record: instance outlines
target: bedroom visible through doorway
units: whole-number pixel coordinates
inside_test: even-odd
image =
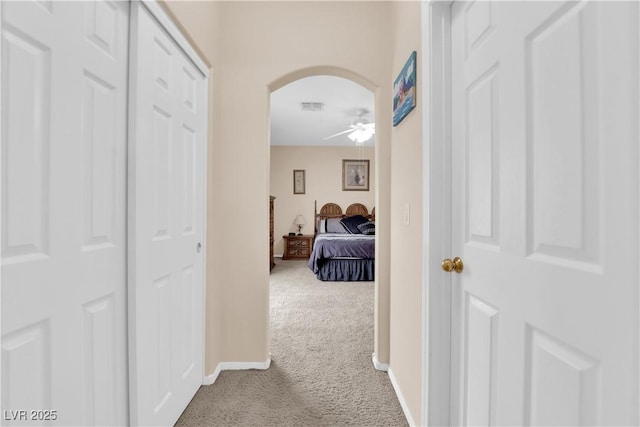
[[[296,76],[273,90],[270,99],[270,196],[274,197],[273,220],[273,252],[278,263],[288,263],[292,259],[309,261],[318,227],[316,211],[329,202],[341,207],[343,214],[350,205],[360,204],[370,213],[374,212],[376,200],[375,95],[373,91],[350,79],[333,75],[316,75]],[[329,283],[317,280],[320,287]]]

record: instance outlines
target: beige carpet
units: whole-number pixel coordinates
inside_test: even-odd
[[[268,370],[234,371],[223,371],[213,385],[201,387],[176,426],[403,426],[407,424],[387,374],[374,369],[371,360],[373,348],[373,310],[374,282],[319,282],[303,261],[280,261],[273,270],[271,276],[271,366]]]

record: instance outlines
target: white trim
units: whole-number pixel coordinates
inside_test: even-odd
[[[253,369],[260,370],[265,370],[269,368],[271,363],[271,359],[270,358],[263,362],[220,362],[218,366],[221,371],[234,370],[249,370]]]
[[[384,363],[379,362],[379,361],[376,354],[372,352],[372,361],[375,369],[381,371],[388,372],[389,368],[389,365]]]
[[[213,373],[207,376],[205,375],[203,379],[203,385],[212,385],[217,379],[222,370],[221,368],[221,364],[218,364]]]
[[[237,370],[265,370],[269,368],[271,363],[271,359],[267,359],[266,361],[262,362],[220,362],[217,366],[212,374],[204,376],[202,385],[213,385],[222,371]]]
[[[209,69],[205,62],[200,56],[173,21],[171,18],[160,5],[157,0],[135,0],[135,2],[139,2],[145,6],[150,13],[168,33],[169,35],[191,60],[201,73],[207,78],[209,74]]]
[[[127,223],[127,286],[127,329],[128,357],[127,361],[128,375],[129,410],[128,419],[130,425],[136,425],[138,410],[138,385],[135,379],[136,362],[138,359],[136,342],[137,338],[136,333],[137,327],[135,306],[136,296],[135,282],[136,260],[135,256],[136,242],[134,233],[136,221],[135,210],[131,207],[135,206],[135,190],[136,184],[134,163],[135,155],[134,141],[136,141],[137,125],[137,116],[136,111],[138,102],[137,89],[138,71],[133,59],[138,57],[138,41],[139,27],[138,22],[140,8],[132,1],[129,6],[128,96],[127,107],[128,132],[127,139],[127,203],[126,207]]]
[[[451,425],[450,411],[451,397],[451,307],[452,296],[451,276],[442,272],[439,266],[441,259],[454,256],[451,252],[451,154],[450,141],[451,99],[450,86],[451,82],[450,55],[450,9],[452,2],[428,0],[423,0],[421,12],[422,65],[421,69],[423,109],[423,129],[429,129],[423,135],[423,170],[427,171],[423,176],[423,216],[424,229],[422,243],[423,247],[422,322],[422,386],[421,419],[423,425]]]
[[[638,328],[637,331],[639,335],[637,338],[638,342],[636,345],[636,355],[635,355],[638,366],[637,367],[637,379],[636,398],[640,399],[640,376],[640,348],[637,347],[640,346],[640,315],[637,314],[640,313],[640,294],[639,292],[636,311],[637,315]],[[640,85],[636,85],[636,94],[638,97],[637,112],[640,116]],[[636,34],[638,45],[637,60],[640,61],[640,32],[636,29],[637,33]],[[640,422],[640,405],[636,405],[636,422]],[[637,7],[637,11],[636,11],[638,22],[640,22],[640,7]],[[640,130],[636,124],[636,136],[640,136]],[[636,64],[636,72],[640,71],[640,62]],[[640,158],[636,161],[640,162]],[[640,286],[639,282],[638,286]]]
[[[429,265],[430,249],[429,245],[430,215],[429,209],[430,201],[430,195],[429,186],[431,181],[429,174],[423,171],[430,171],[430,154],[428,150],[430,143],[428,132],[423,132],[422,168],[423,172],[423,216],[422,220],[423,226],[422,247],[423,251],[422,268],[422,307],[421,311],[422,331],[422,348],[421,367],[422,371],[421,386],[421,417],[423,425],[428,425],[429,409],[429,384],[430,374],[429,370],[430,360],[429,348],[430,330],[429,315],[430,311],[429,284]],[[427,73],[432,64],[432,51],[429,47],[429,43],[432,39],[430,32],[432,28],[430,24],[430,9],[429,0],[422,0],[421,5],[421,52],[419,56],[422,62],[419,68],[421,74],[420,76],[423,107],[422,120],[422,129],[431,129],[430,124],[431,105],[427,100],[431,100],[429,84],[431,73]]]
[[[1,84],[3,77],[2,69],[3,63],[2,59],[3,57],[2,43],[0,41],[0,100],[2,100],[2,84]],[[0,274],[0,331],[2,331],[2,297],[1,299],[2,291],[2,274]],[[3,16],[2,11],[3,7],[0,4],[0,35],[3,34],[3,28],[2,21]],[[2,138],[2,118],[4,115],[2,111],[0,111],[0,138]],[[2,213],[3,209],[2,200],[0,197],[0,224],[2,224]],[[2,162],[0,161],[0,185],[2,185],[2,179],[3,173],[2,166]],[[1,161],[5,154],[0,147],[0,159]],[[2,401],[2,389],[5,387],[0,387],[0,407]],[[3,384],[2,379],[2,369],[0,369],[0,384]],[[2,365],[2,351],[0,351],[0,368]],[[2,237],[2,227],[0,227],[0,240]],[[2,409],[8,409],[7,407]]]
[[[202,341],[203,346],[202,359],[202,372],[203,380],[206,379],[206,348],[207,339],[206,334],[207,326],[206,322],[207,314],[207,263],[208,243],[207,238],[208,234],[207,230],[208,206],[208,177],[209,165],[208,161],[209,131],[210,122],[209,117],[210,91],[208,67],[203,73],[204,98],[203,105],[203,111],[204,121],[202,130],[204,139],[203,154],[202,188],[203,194],[202,205],[202,213],[203,217],[202,222],[202,279],[203,283],[202,292],[202,312],[203,316]],[[194,51],[185,50],[186,54],[201,71],[203,71],[198,61],[202,61],[199,55]],[[192,48],[185,38],[186,47]]]
[[[407,421],[410,426],[414,426],[418,425],[414,422],[410,411],[402,393],[397,383],[397,381],[393,373],[391,367],[388,370],[388,375],[404,414]]]
[[[205,373],[206,361],[206,338],[207,296],[207,249],[208,245],[207,238],[207,229],[208,181],[208,166],[209,120],[209,76],[205,73],[203,81],[205,91],[204,96],[204,104],[203,108],[204,120],[203,126],[204,138],[203,154],[204,158],[203,162],[202,183],[202,189],[204,196],[202,202],[202,213],[203,217],[202,224],[203,233],[202,238],[202,279],[203,283],[202,292],[202,310],[203,316],[202,341],[203,345],[202,360],[202,370],[203,380],[206,379]]]

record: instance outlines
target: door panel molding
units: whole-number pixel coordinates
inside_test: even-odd
[[[425,102],[422,120],[424,129],[430,129],[423,137],[424,168],[431,173],[424,175],[425,225],[425,238],[423,248],[425,255],[423,267],[425,280],[423,287],[423,389],[422,421],[426,425],[461,425],[463,417],[456,409],[457,384],[461,383],[452,369],[451,384],[438,383],[439,374],[449,367],[449,359],[443,360],[442,354],[449,354],[449,348],[441,346],[448,342],[442,335],[442,321],[432,319],[438,315],[448,317],[448,310],[443,309],[443,301],[451,301],[451,294],[446,294],[447,299],[437,300],[433,298],[435,292],[443,283],[448,286],[453,283],[455,294],[455,280],[441,276],[437,262],[442,255],[451,256],[443,235],[451,237],[451,229],[442,233],[429,227],[435,219],[449,216],[451,199],[451,177],[442,175],[441,164],[451,165],[451,154],[447,151],[451,140],[443,137],[450,129],[450,108],[442,108],[449,121],[443,120],[437,105],[450,105],[450,89],[446,90],[442,101],[438,87],[449,88],[450,81],[442,76],[441,70],[450,68],[450,57],[441,53],[451,51],[450,37],[451,27],[449,9],[455,2],[440,4],[436,1],[424,0],[422,4],[422,18],[423,98]],[[563,354],[564,344],[547,336],[542,330],[527,325],[527,368],[529,377],[528,402],[532,400],[531,379],[533,343],[540,347],[552,343],[552,353]],[[465,40],[465,57],[469,58],[478,52],[495,31],[495,16],[478,14],[480,19],[473,38]],[[562,258],[560,263],[576,269],[594,273],[601,269],[602,256],[593,245],[603,245],[602,241],[591,240],[591,249],[586,252],[586,261],[568,258]],[[573,364],[580,368],[583,376],[590,377],[594,369],[593,359],[576,350],[568,356],[571,361],[581,360],[586,363]],[[636,44],[629,52],[634,55],[632,75],[640,73],[640,31],[636,25],[632,38]],[[631,88],[635,98],[631,113],[637,117],[640,112],[640,85],[636,78]],[[631,375],[636,379],[635,402],[639,397],[640,361],[636,350],[635,372]],[[532,258],[543,257],[532,253],[532,247],[523,240],[523,246],[515,249]],[[444,393],[450,390],[450,406],[438,400],[436,391]],[[640,23],[640,8],[636,7],[630,19]],[[636,119],[633,131],[636,141],[640,136],[640,125]],[[640,417],[640,405],[636,405],[634,412],[635,424]],[[636,150],[633,161],[640,164],[640,151]],[[441,416],[443,410],[451,407],[451,416]],[[636,313],[640,311],[640,297],[635,301]],[[633,320],[640,333],[640,316]],[[640,176],[636,173],[634,180],[636,186],[640,186]],[[451,365],[455,366],[460,362],[452,354]],[[532,419],[531,403],[529,403],[527,419]],[[550,367],[555,363],[549,359],[545,366]],[[559,15],[566,14],[568,10],[558,10]],[[539,261],[549,262],[548,257]],[[640,335],[636,333],[636,339],[640,340]],[[637,190],[634,197],[638,200]],[[587,419],[594,417],[587,414]]]
[[[36,2],[2,2],[0,6],[2,115],[2,199],[0,203],[2,219],[2,352],[2,411],[49,409],[57,412],[51,423],[60,425],[123,424],[127,422],[126,230],[127,58],[129,3],[97,1],[92,3]]]
[[[453,279],[451,424],[631,424],[638,424],[639,364],[638,356],[640,306],[637,299],[639,238],[638,231],[638,120],[640,97],[637,78],[640,61],[638,26],[640,11],[636,3],[491,3],[490,19],[481,13],[478,24],[469,26],[468,15],[474,3],[455,3],[451,10],[452,188],[452,255],[463,257],[466,270]],[[489,125],[469,130],[475,110],[486,115],[489,103],[483,107],[469,106],[469,91],[487,72],[493,62],[501,65],[498,99],[500,161],[500,251],[469,243],[467,226],[487,217],[488,206],[469,210],[473,191],[479,190],[488,201],[491,197],[491,186],[471,185],[480,181],[469,174],[475,166],[486,181],[489,174],[475,162],[473,139],[487,137]],[[470,294],[494,308],[500,317],[495,327],[474,315],[461,297]],[[479,409],[474,417],[455,415],[460,406]],[[469,393],[469,384],[474,384],[488,393]],[[487,339],[489,329],[499,344],[494,351],[489,349],[494,338]],[[482,36],[488,24],[496,26],[490,37]],[[492,380],[493,360],[497,360],[497,381]],[[469,52],[469,45],[483,37],[483,41]],[[488,232],[488,220],[476,229]],[[487,402],[487,397],[495,392],[497,402]]]

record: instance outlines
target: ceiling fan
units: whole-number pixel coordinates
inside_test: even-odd
[[[361,109],[358,113],[358,117],[353,119],[348,129],[326,137],[322,140],[327,140],[344,134],[348,134],[347,137],[353,141],[357,146],[371,139],[375,132],[375,123],[371,123],[362,117],[368,112],[366,109]]]

